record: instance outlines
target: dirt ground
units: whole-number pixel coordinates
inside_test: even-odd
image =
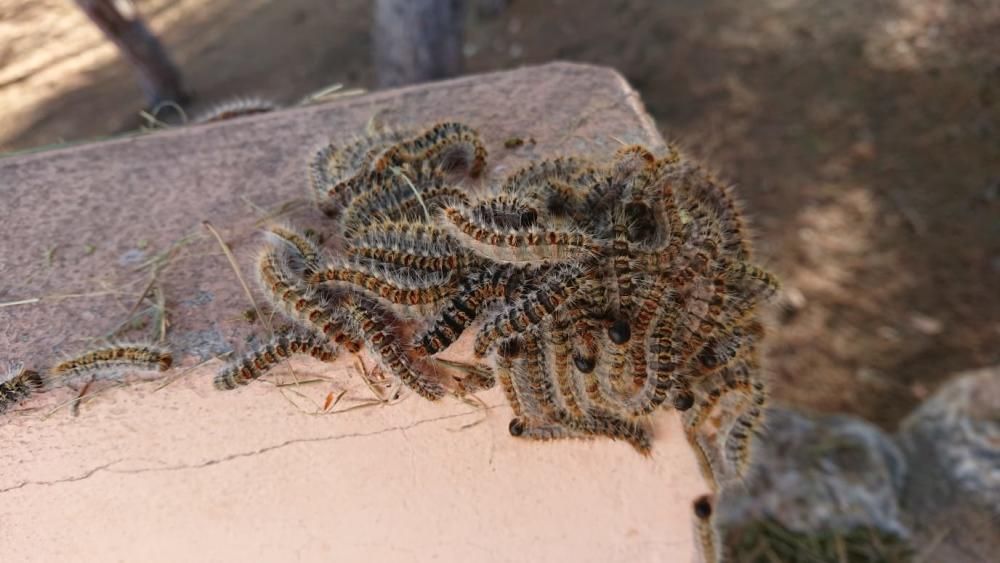
[[[664,133],[734,182],[755,227],[761,260],[781,276],[786,288],[776,312],[768,364],[777,399],[820,410],[854,412],[889,427],[955,371],[1000,363],[1000,64],[1000,5],[994,0],[743,0],[515,1],[495,18],[470,13],[465,43],[466,71],[481,72],[559,59],[605,64],[619,69],[641,93]],[[371,87],[368,2],[301,0],[141,0],[136,3],[172,53],[199,105],[237,95],[258,95],[289,103],[329,84]],[[0,152],[115,134],[138,126],[142,99],[128,67],[70,2],[64,0],[0,0]]]

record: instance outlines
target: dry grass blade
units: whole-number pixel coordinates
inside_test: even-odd
[[[165,294],[161,285],[157,285],[155,292],[156,294],[156,309],[158,333],[158,342],[162,343],[166,342],[166,332],[169,325],[168,313],[166,308],[165,299]]]
[[[447,430],[453,432],[463,431],[481,424],[488,420],[490,407],[487,403],[474,394],[461,397],[462,402],[476,408],[476,410],[482,412],[482,417],[481,417],[473,422],[467,423],[455,429],[448,428]]]
[[[399,176],[404,180],[414,194],[424,213],[425,219],[429,224],[431,220],[429,211],[425,204],[419,191],[408,176],[397,167],[390,168],[395,175]]]
[[[348,390],[344,389],[334,397],[332,392],[329,393],[323,406],[323,411],[327,412],[338,404],[347,392]]]
[[[952,531],[951,527],[949,526],[938,532],[921,550],[914,558],[913,563],[926,563],[933,560],[931,558],[937,549]]]
[[[158,265],[154,265],[150,276],[150,280],[141,292],[138,298],[126,313],[123,321],[106,336],[108,338],[115,336],[132,321],[133,317],[142,303],[150,292],[157,280],[157,277],[160,269]]]
[[[158,267],[165,267],[174,257],[177,251],[201,237],[197,232],[192,232],[176,241],[168,248],[142,263],[133,268],[132,272],[138,272],[151,266]]]
[[[294,380],[291,382],[282,382],[274,383],[275,387],[279,388],[293,386],[299,386],[316,383],[328,382],[330,380],[327,378],[316,377],[311,379],[301,380]]]
[[[843,537],[837,534],[834,538],[834,546],[838,563],[849,563],[847,553],[847,549]]]
[[[159,103],[149,111],[142,110],[138,113],[146,122],[145,127],[152,129],[170,128],[169,124],[159,119],[159,115],[164,109],[168,108],[176,111],[181,118],[183,124],[188,123],[189,119],[185,110],[178,104],[170,99]]]
[[[68,406],[72,406],[79,402],[89,402],[109,391],[115,389],[125,386],[124,382],[116,382],[113,384],[93,392],[88,391],[86,397],[79,393],[71,399],[59,404],[51,410],[42,416],[42,420],[47,419],[57,412]]]
[[[267,213],[267,211],[254,203],[245,195],[241,195],[239,198],[253,210],[255,214],[262,215]]]
[[[0,308],[23,305],[37,304],[41,302],[56,301],[60,301],[70,299],[106,296],[110,295],[119,296],[133,296],[135,295],[117,290],[105,290],[103,291],[69,294],[54,294],[41,297],[33,298],[0,303]]]
[[[254,222],[254,227],[260,227],[278,218],[291,213],[308,204],[308,200],[297,198],[280,203],[271,210],[261,209],[248,200],[245,200],[248,204],[261,211],[261,218]]]
[[[362,403],[348,407],[335,411],[331,411],[325,414],[335,415],[336,414],[341,414],[357,410],[387,405],[384,401],[374,400],[370,400],[372,401]]]
[[[251,291],[244,278],[237,262],[229,247],[215,228],[206,219],[202,224],[215,238],[222,249],[246,295],[258,316],[265,324],[269,332],[273,334],[273,330],[269,321],[265,319],[253,296]]]
[[[371,374],[374,370],[370,372],[360,356],[355,356],[355,368],[360,374],[362,380],[375,397],[382,403],[389,403],[396,395],[398,388],[393,392],[387,395],[382,391],[378,391],[376,382],[372,379]]]
[[[344,85],[340,83],[336,83],[309,94],[300,100],[297,105],[306,105],[323,101],[325,98],[329,97],[333,94],[343,90]]]
[[[79,415],[80,406],[83,398],[85,397],[93,383],[95,382],[96,378],[92,376],[87,382],[81,389],[72,403],[71,412],[74,417]]]
[[[294,383],[283,386],[277,386],[282,397],[298,410],[303,413],[311,415],[322,414],[321,405],[312,398],[297,390],[296,387],[300,384],[296,380]],[[308,402],[313,406],[313,410],[311,411],[304,408],[290,398],[286,393],[291,393]]]
[[[42,298],[32,298],[20,300],[0,303],[0,308],[22,305],[32,304],[37,303],[42,301]]]
[[[302,106],[325,102],[342,97],[353,96],[363,94],[367,91],[361,88],[343,89],[343,85],[338,83],[324,88],[308,95],[299,101],[297,105]]]
[[[223,359],[230,355],[233,352],[226,352],[224,353],[202,361],[197,364],[186,369],[174,376],[166,380],[163,384],[156,388],[153,392],[156,392],[170,385],[182,377],[194,370],[216,359]]]

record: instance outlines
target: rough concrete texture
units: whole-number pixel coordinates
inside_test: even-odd
[[[332,368],[316,363],[294,363],[299,378],[327,375],[329,380],[296,388],[260,383],[229,394],[214,391],[209,380],[221,361],[211,358],[229,348],[243,349],[250,334],[263,330],[241,318],[249,303],[225,257],[201,224],[208,219],[233,248],[245,276],[252,281],[251,257],[258,243],[255,223],[287,202],[306,199],[306,161],[319,144],[359,133],[373,115],[390,124],[423,124],[456,118],[480,129],[490,149],[490,178],[532,160],[560,153],[609,154],[622,142],[663,143],[633,90],[613,71],[581,65],[556,64],[345,99],[328,104],[0,160],[0,188],[5,205],[0,219],[0,303],[28,302],[0,307],[0,354],[40,368],[116,329],[151,278],[147,261],[174,248],[156,277],[170,319],[166,337],[177,357],[173,383],[132,379],[119,388],[102,381],[76,416],[56,407],[74,396],[69,388],[49,391],[0,420],[0,536],[5,560],[179,561],[266,560],[380,560],[689,561],[692,555],[688,505],[704,489],[674,416],[659,414],[653,457],[644,460],[624,444],[606,442],[525,443],[507,435],[509,411],[497,389],[482,395],[487,411],[450,399],[433,404],[411,395],[398,404],[320,416],[311,402],[348,390],[336,411],[369,394],[347,360]],[[323,217],[304,201],[287,219],[322,229]],[[503,146],[511,136],[534,140],[515,150]],[[133,336],[158,326],[153,316]]]

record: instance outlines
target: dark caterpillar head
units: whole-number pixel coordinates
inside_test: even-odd
[[[693,510],[696,517],[701,520],[706,520],[710,518],[713,512],[711,500],[708,495],[702,495],[695,499],[693,506]]]
[[[687,390],[676,393],[672,400],[672,404],[675,409],[681,411],[686,411],[693,407],[694,401],[694,396],[692,392]]]
[[[522,435],[525,429],[524,421],[519,418],[512,418],[509,424],[509,433],[513,436],[517,437]]]
[[[578,371],[582,373],[591,373],[595,369],[596,363],[594,358],[590,357],[585,357],[578,354],[573,354],[573,360],[574,364]]]
[[[618,345],[622,345],[628,342],[631,336],[631,330],[627,320],[623,319],[617,319],[608,329],[608,334],[611,341]]]

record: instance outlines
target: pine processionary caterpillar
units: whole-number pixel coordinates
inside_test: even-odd
[[[398,168],[392,168],[382,174],[372,173],[367,178],[368,186],[354,197],[344,214],[341,227],[348,232],[355,230],[370,223],[372,218],[381,217],[398,220],[413,215],[428,222],[431,210],[423,208],[429,203],[421,195],[428,192],[437,196],[431,203],[436,204],[438,199],[449,193],[444,185],[443,173],[439,170],[430,168],[425,164],[419,168],[406,163]],[[421,206],[417,213],[417,205]]]
[[[568,414],[572,417],[579,418],[584,416],[584,406],[581,404],[585,397],[585,392],[581,384],[581,378],[573,376],[569,366],[570,351],[568,342],[571,323],[564,311],[559,311],[554,316],[549,339],[551,353],[546,355],[547,359],[546,371],[554,377]]]
[[[171,366],[173,361],[170,352],[161,346],[145,343],[120,344],[92,349],[77,356],[61,362],[52,368],[51,373],[53,377],[69,377],[86,374],[98,374],[104,372],[116,372],[120,370],[149,371],[167,371]]]
[[[408,136],[407,131],[387,130],[360,138],[342,147],[330,144],[320,149],[315,155],[310,164],[310,181],[313,192],[321,209],[329,215],[333,215],[348,205],[361,189],[361,179],[367,175],[367,170],[375,155]]]
[[[27,398],[45,387],[45,380],[37,371],[26,369],[19,363],[12,363],[8,366],[7,373],[0,380],[0,414],[19,404]]]
[[[714,528],[713,499],[708,495],[701,495],[693,502],[694,529],[695,537],[704,563],[720,563],[719,554],[719,546],[716,532]]]
[[[315,271],[320,265],[322,258],[322,253],[315,237],[300,231],[293,227],[285,225],[272,225],[267,228],[267,235],[272,241],[285,243],[291,246],[300,255],[304,272],[307,275]]]
[[[570,265],[554,273],[538,289],[528,292],[514,303],[495,314],[489,319],[477,335],[474,346],[474,352],[478,358],[485,356],[497,340],[520,332],[524,332],[531,327],[536,326],[560,307],[564,305],[576,288],[575,284],[583,271],[576,265]]]
[[[287,316],[341,344],[350,352],[357,352],[360,348],[360,344],[355,337],[345,330],[346,319],[335,307],[343,297],[323,291],[325,288],[313,288],[288,271],[288,262],[292,259],[287,248],[278,248],[266,248],[260,255],[257,268],[259,284],[272,305]]]
[[[358,296],[353,296],[343,303],[344,311],[356,334],[364,340],[372,354],[385,370],[399,378],[404,384],[428,400],[436,400],[444,396],[446,389],[437,381],[431,365],[422,358],[412,356],[400,343],[394,326],[399,322],[391,312],[383,308],[375,301]]]
[[[265,374],[281,361],[295,355],[307,355],[324,362],[332,362],[338,357],[337,350],[329,346],[327,339],[314,334],[288,334],[286,335],[277,335],[266,345],[226,365],[214,378],[214,386],[220,390],[230,390],[242,385],[246,385]]]
[[[338,261],[329,264],[308,278],[309,283],[316,284],[326,283],[345,284],[364,290],[376,297],[387,301],[392,304],[411,306],[434,304],[451,296],[455,290],[455,284],[451,281],[451,276],[425,272],[420,272],[418,277],[399,275],[404,273],[391,268],[367,267],[362,263],[349,263],[345,261]]]
[[[373,163],[372,168],[380,173],[390,167],[420,160],[427,160],[446,169],[453,169],[462,166],[466,167],[470,176],[477,177],[485,166],[487,153],[475,130],[463,124],[455,122],[445,122],[433,126],[414,138],[392,146],[379,155]]]
[[[244,116],[270,112],[280,108],[278,105],[271,101],[259,98],[236,98],[218,104],[199,115],[191,121],[195,124],[212,123],[236,118]]]
[[[602,246],[582,232],[570,231],[548,230],[538,226],[519,230],[498,227],[492,224],[477,222],[468,209],[464,209],[460,206],[445,206],[442,210],[444,224],[448,231],[461,245],[490,260],[498,262],[512,262],[564,261],[589,257],[603,253]]]
[[[455,242],[444,230],[432,225],[402,221],[387,221],[366,226],[355,233],[347,250],[349,255],[369,259],[389,265],[432,272],[445,273],[467,268],[474,262],[473,257],[463,249],[459,248]]]
[[[746,404],[740,414],[735,418],[727,431],[723,445],[724,459],[732,475],[738,478],[743,476],[750,464],[752,451],[752,437],[762,423],[767,401],[767,387],[764,380],[750,378],[751,370],[758,368],[755,350],[747,353],[747,360],[738,364],[731,369],[736,381],[729,384],[732,389],[736,390],[744,397]]]
[[[523,271],[508,265],[492,267],[474,272],[466,277],[458,291],[438,314],[435,320],[415,339],[419,344],[418,351],[426,355],[432,355],[446,348],[457,339],[463,331],[475,321],[486,307],[494,302],[519,295],[519,290],[515,287],[519,276]]]

